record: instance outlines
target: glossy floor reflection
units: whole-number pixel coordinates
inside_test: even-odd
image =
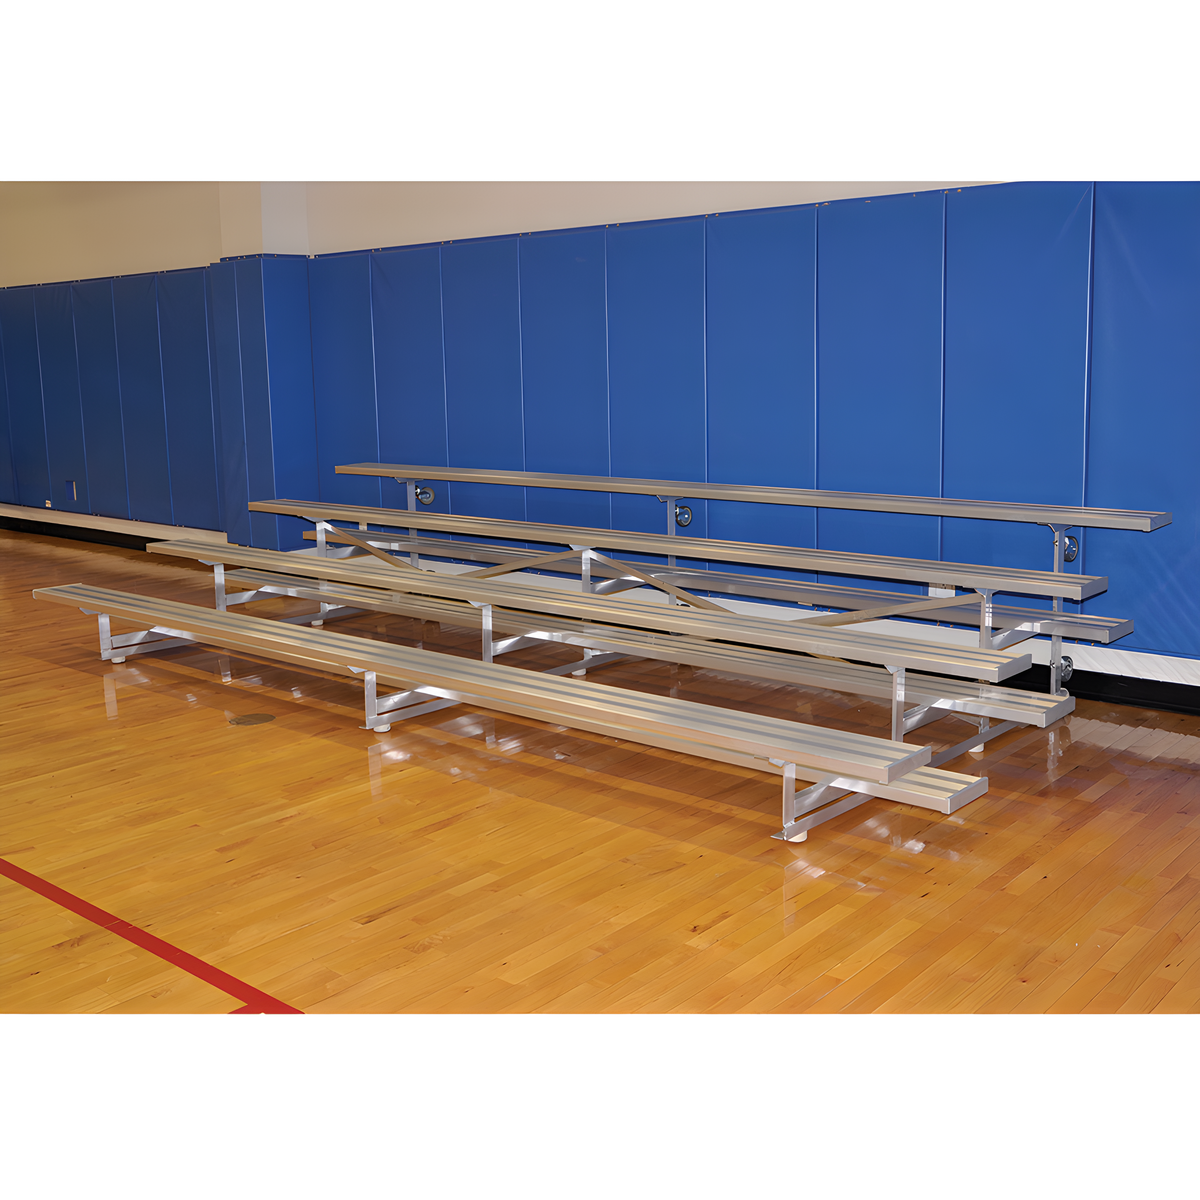
[[[464,706],[397,723],[387,736],[363,732],[359,694],[347,680],[193,648],[106,664],[98,661],[94,618],[31,599],[32,587],[81,581],[211,605],[208,570],[142,553],[0,531],[0,607],[10,643],[0,669],[0,855],[288,1003],[309,1011],[1195,1011],[1200,1005],[1200,718],[1084,702],[1053,730],[1017,730],[946,766],[990,778],[989,794],[950,817],[876,801],[818,828],[803,845],[777,843],[778,785],[774,777]],[[231,1011],[238,1003],[10,883],[0,880],[0,1010],[16,1011]],[[593,675],[609,683],[878,734],[888,727],[884,705],[648,663],[618,663]],[[474,656],[477,635],[398,618],[365,616],[338,623],[339,630]],[[570,659],[571,651],[548,647],[511,656],[512,665],[545,666]],[[948,719],[923,731],[937,747],[961,739],[966,726]],[[266,616],[304,608],[299,601],[268,601],[255,607]]]

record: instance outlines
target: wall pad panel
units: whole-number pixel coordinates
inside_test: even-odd
[[[112,281],[106,279],[73,284],[71,289],[78,362],[78,374],[92,511],[101,515],[129,519],[129,509],[122,410],[118,369]]]
[[[381,501],[379,480],[335,474],[336,464],[379,460],[378,422],[376,405],[371,305],[370,254],[356,254],[311,260],[308,268],[314,392],[319,463],[320,498],[331,501],[378,506]]]
[[[1193,582],[1200,576],[1200,492],[1196,485],[1196,448],[1200,440],[1200,184],[1097,184],[1094,325],[1087,491],[1089,505],[1172,509],[1173,525],[1148,534],[1091,529],[1085,538],[1085,571],[1109,575],[1109,593],[1085,603],[1090,612],[1137,612],[1135,632],[1119,644],[1130,649],[1171,649],[1172,653],[1200,657],[1200,611]]]
[[[22,505],[42,507],[51,499],[51,490],[42,395],[35,310],[35,288],[0,290],[0,330],[4,343],[4,361],[8,397],[12,463],[16,479],[17,494]]]
[[[131,518],[166,524],[175,524],[172,504],[162,368],[160,352],[156,278],[152,274],[115,278],[113,284],[119,375],[121,390]]]
[[[199,270],[164,273],[158,277],[160,335],[173,509],[176,523],[196,528],[220,528],[220,514],[210,366],[205,271]]]
[[[5,373],[2,332],[0,332],[0,503],[19,503],[16,478],[12,463],[7,386]]]
[[[946,393],[944,486],[946,495],[1080,505],[1083,497],[1083,444],[1086,402],[1092,189],[1089,183],[1007,185],[954,192],[947,196],[946,267]],[[953,561],[1006,562],[1015,566],[1047,569],[1052,564],[1050,535],[1034,526],[946,519],[943,531],[943,555]]]
[[[705,314],[705,228],[703,220],[686,220],[607,229],[609,357],[612,469],[615,476],[703,479],[706,471]],[[665,509],[653,497],[613,495],[613,526],[658,531],[665,529]],[[704,504],[693,504],[694,519],[682,535],[705,536],[708,531]]]
[[[442,325],[441,256],[438,246],[378,254],[371,258],[372,314],[381,461],[435,465],[447,465],[446,397]],[[389,479],[382,481],[382,503],[392,507],[404,507],[408,500],[400,485]],[[429,511],[449,512],[449,490],[444,486],[434,486],[435,499]]]
[[[54,509],[90,513],[75,336],[69,284],[35,287],[35,306],[51,491]]]

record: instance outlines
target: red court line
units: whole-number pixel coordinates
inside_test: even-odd
[[[237,1013],[301,1013],[297,1009],[242,981],[142,929],[127,922],[4,859],[0,859],[0,874],[149,952],[243,1002]]]

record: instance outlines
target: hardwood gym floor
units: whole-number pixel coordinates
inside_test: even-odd
[[[805,844],[780,844],[776,778],[463,706],[397,724],[387,736],[361,731],[359,697],[347,681],[232,657],[224,684],[218,654],[186,649],[105,665],[97,657],[95,618],[30,598],[32,587],[80,581],[212,605],[209,569],[133,551],[0,531],[0,609],[7,645],[0,677],[0,860],[50,886],[50,895],[0,876],[0,1011],[231,1012],[246,1002],[227,977],[307,1012],[444,1011],[1182,1012],[1200,1010],[1200,718],[1087,702],[1052,730],[1015,731],[947,766],[991,778],[990,793],[949,818],[877,800],[816,829]],[[888,727],[883,704],[635,662],[597,671],[595,680],[879,733]],[[338,629],[475,655],[476,636],[398,618],[358,617]],[[73,896],[195,958],[158,952],[72,910]],[[571,653],[549,647],[506,660],[547,666]],[[949,720],[925,730],[947,744],[967,727]],[[281,612],[299,602],[270,601],[254,609]]]

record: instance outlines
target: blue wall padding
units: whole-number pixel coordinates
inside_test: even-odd
[[[427,465],[447,465],[446,397],[442,335],[441,260],[439,247],[426,247],[412,250],[374,254],[371,259],[371,287],[380,452],[382,462]],[[382,503],[389,507],[406,508],[408,496],[398,483],[382,480]],[[449,492],[445,484],[433,484],[435,500],[425,511],[449,512]]]
[[[1090,612],[1136,614],[1136,630],[1118,646],[1200,656],[1200,612],[1194,583],[1200,575],[1200,497],[1196,465],[1200,434],[1200,183],[1097,184],[1091,402],[1087,503],[1103,507],[1164,508],[1174,512],[1173,524],[1150,534],[1091,529],[1086,536],[1083,570],[1110,577],[1109,593],[1085,603]]]
[[[211,269],[205,272],[205,292],[206,326],[208,353],[208,374],[211,390],[211,409],[213,424],[217,495],[217,503],[219,518],[219,528],[225,529],[230,519],[225,507],[225,489],[223,457],[224,453],[221,420],[221,408],[213,291],[213,273]]]
[[[321,500],[376,506],[381,502],[379,479],[335,474],[334,467],[339,464],[380,461],[375,386],[369,253],[314,259],[308,264],[314,391]]]
[[[705,325],[705,221],[693,219],[607,229],[611,471],[616,476],[689,480],[704,478],[706,453],[704,331]],[[666,508],[653,497],[613,495],[613,527],[661,532],[666,531]],[[694,520],[680,535],[706,536],[705,505],[692,501]]]
[[[718,482],[764,484],[809,488],[814,487],[814,288],[815,212],[810,208],[728,214],[707,221],[707,370],[708,478]],[[795,545],[813,545],[813,509],[711,501],[708,505],[708,529],[712,537]]]
[[[605,232],[600,229],[522,237],[518,243],[520,258],[521,329],[526,466],[531,471],[593,475],[610,475],[607,357],[605,310]],[[530,520],[604,528],[612,525],[609,494],[537,488],[528,490],[526,503]]]
[[[943,195],[934,192],[855,201],[821,208],[818,250],[818,347],[820,382],[818,481],[822,489],[936,496],[940,489],[941,450]],[[819,545],[824,548],[937,559],[939,523],[934,517],[826,509],[819,512]],[[873,397],[868,411],[855,400],[860,396]],[[923,590],[917,585],[897,585],[898,590]]]
[[[222,262],[209,267],[210,332],[212,344],[210,359],[213,363],[215,428],[217,438],[220,499],[225,531],[233,543],[250,546],[252,538],[248,508],[247,454],[242,395],[241,362],[237,287],[235,262]]]
[[[335,475],[335,464],[375,460],[1173,510],[1175,524],[1152,534],[1090,530],[1070,570],[1109,575],[1111,589],[1086,609],[1135,619],[1136,631],[1122,646],[1200,658],[1200,614],[1191,583],[1200,567],[1200,498],[1192,464],[1200,417],[1200,185],[1079,183],[1000,185],[302,259],[258,256],[194,271],[0,290],[0,494],[38,508],[74,477],[83,506],[111,515],[223,527],[234,542],[297,548],[311,523],[246,513],[248,499],[292,496],[403,508],[406,497],[395,482]],[[689,534],[1047,569],[1053,548],[1048,530],[1017,524],[695,501]],[[434,483],[435,510],[664,531],[668,512],[655,498]]]
[[[2,328],[0,331],[0,503],[18,503],[17,483],[12,463],[8,405],[8,397],[4,359]]]
[[[0,291],[0,327],[3,333],[12,461],[20,504],[42,508],[51,497],[35,313],[35,288],[21,288]]]
[[[487,468],[525,470],[524,429],[522,395],[520,287],[517,237],[490,241],[443,246],[441,253],[446,387],[447,443],[451,463],[470,462]],[[524,488],[452,483],[449,487],[452,510],[526,520]]]
[[[90,513],[87,483],[87,469],[79,391],[79,382],[69,284],[59,284],[34,288],[51,492],[54,509]]]
[[[199,528],[219,528],[220,518],[206,306],[206,278],[203,269],[161,273],[158,277],[161,352],[171,480],[172,507],[176,524]]]
[[[276,497],[306,498],[318,495],[319,485],[312,366],[310,322],[307,298],[307,261],[301,257],[265,257],[262,261],[262,280],[271,422],[271,444]],[[278,549],[293,549],[303,547],[303,530],[312,528],[311,523],[288,517],[279,517],[277,527]]]
[[[271,402],[267,365],[266,332],[261,258],[256,257],[237,261],[235,265],[243,411],[246,441],[247,483],[251,500],[277,497],[274,465]],[[278,518],[273,514],[251,512],[250,519],[253,546],[270,549],[279,549]]]
[[[160,351],[156,279],[154,275],[118,277],[113,282],[116,329],[131,518],[173,525],[168,448]]]
[[[1082,502],[1092,187],[1081,182],[964,189],[947,195],[945,447],[944,486],[946,496],[1077,505]],[[948,561],[993,562],[1046,570],[1053,564],[1051,535],[1038,526],[946,519],[943,531],[943,557]]]
[[[102,515],[128,519],[130,515],[126,471],[123,420],[117,360],[117,353],[111,279],[72,284],[72,299],[78,362],[79,384],[92,511]]]

